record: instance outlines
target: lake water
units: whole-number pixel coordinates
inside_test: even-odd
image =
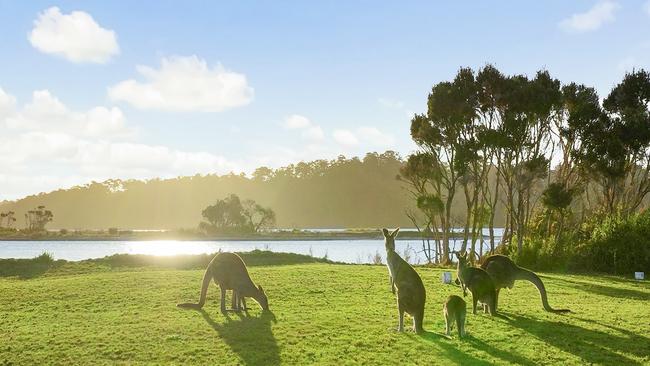
[[[46,252],[50,253],[55,259],[62,259],[75,261],[103,257],[115,254],[137,254],[160,255],[195,254],[214,253],[218,251],[239,252],[249,251],[257,249],[311,255],[317,257],[326,257],[330,260],[349,263],[372,263],[374,255],[379,254],[385,263],[384,240],[309,240],[307,241],[0,241],[0,258],[32,258]],[[396,245],[396,251],[403,256],[406,252],[410,258],[412,264],[425,263],[426,259],[422,252],[422,242],[418,240],[397,240]],[[462,240],[456,240],[451,243],[452,250],[460,248]],[[484,240],[484,253],[489,247],[489,240]]]

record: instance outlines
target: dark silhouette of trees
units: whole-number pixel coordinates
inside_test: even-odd
[[[205,220],[199,224],[199,228],[206,233],[210,234],[221,233],[252,233],[273,227],[275,223],[275,213],[269,208],[265,208],[258,204],[252,200],[245,200],[243,203],[236,194],[231,194],[225,198],[216,201],[216,203],[207,207],[202,211],[202,215]]]
[[[11,229],[15,223],[16,222],[15,213],[14,211],[8,211],[4,212],[0,212],[0,228],[2,228]]]
[[[25,215],[26,224],[28,230],[33,231],[44,231],[46,224],[53,220],[54,216],[51,210],[45,210],[45,206],[41,205],[36,208],[36,209],[28,211]]]
[[[249,199],[242,202],[243,209],[242,213],[245,218],[247,224],[253,232],[260,232],[261,230],[275,227],[276,221],[276,217],[275,213],[272,209],[263,207],[254,201]]]

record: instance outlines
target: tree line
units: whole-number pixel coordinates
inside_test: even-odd
[[[576,83],[563,84],[546,70],[538,71],[532,78],[525,75],[506,75],[490,64],[476,71],[462,67],[453,80],[436,83],[427,97],[427,112],[412,117],[410,133],[419,150],[409,157],[399,173],[418,209],[406,212],[414,224],[435,235],[432,261],[446,263],[450,261],[449,242],[456,224],[452,208],[458,200],[466,205],[465,216],[461,221],[464,229],[461,251],[469,250],[481,256],[482,228],[488,228],[491,253],[495,250],[495,224],[499,219],[497,206],[504,205],[502,245],[521,254],[525,238],[535,235],[550,236],[560,239],[567,228],[576,228],[593,215],[626,217],[638,211],[650,189],[650,75],[644,69],[627,73],[601,102],[594,88]]]
[[[276,225],[281,228],[374,228],[384,226],[410,226],[410,221],[403,215],[406,208],[416,209],[401,182],[395,179],[405,162],[396,152],[370,152],[361,158],[340,156],[334,159],[301,162],[278,168],[260,167],[250,174],[198,175],[165,179],[133,180],[112,179],[30,196],[13,202],[0,202],[0,211],[14,211],[18,220],[12,226],[16,228],[25,228],[24,214],[35,207],[43,205],[56,214],[47,227],[54,229],[103,229],[113,227],[123,229],[166,229],[195,228],[203,218],[202,212],[206,207],[231,194],[237,195],[242,201],[253,200],[263,207],[271,207],[276,214]],[[458,215],[463,215],[463,204],[459,201],[452,210]]]

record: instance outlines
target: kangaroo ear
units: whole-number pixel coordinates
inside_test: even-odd
[[[260,292],[264,293],[264,291],[261,285],[258,285],[258,290],[259,288]]]
[[[390,235],[389,231],[385,228],[382,229],[382,230],[384,237],[389,237]]]
[[[395,229],[391,234],[391,235],[394,239],[397,235],[400,229],[399,227]]]

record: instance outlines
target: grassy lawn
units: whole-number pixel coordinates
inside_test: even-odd
[[[528,283],[518,283],[512,291],[502,291],[500,309],[509,320],[468,314],[466,339],[459,340],[455,331],[451,340],[440,336],[444,330],[442,302],[450,293],[461,294],[457,286],[440,284],[440,269],[418,268],[427,288],[427,303],[424,327],[428,332],[423,336],[396,332],[397,314],[394,296],[390,293],[386,267],[318,263],[250,267],[251,277],[267,291],[272,314],[263,313],[252,299],[250,317],[231,314],[226,318],[218,312],[218,288],[212,285],[204,312],[176,308],[175,303],[198,300],[202,270],[183,270],[164,268],[111,267],[99,264],[68,263],[31,278],[0,277],[0,364],[229,364],[262,365],[291,364],[509,364],[650,364],[650,284],[620,278],[548,274],[543,276],[552,306],[571,308],[574,313],[561,315],[544,312],[536,289]]]

